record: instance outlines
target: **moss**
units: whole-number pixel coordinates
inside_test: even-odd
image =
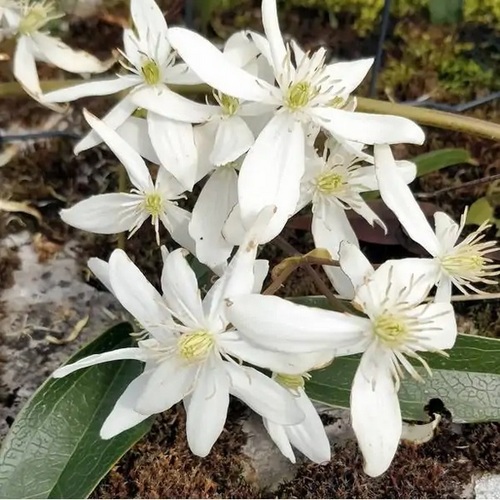
[[[497,0],[464,0],[463,7],[463,16],[465,21],[470,22],[486,24],[500,28],[500,2]]]

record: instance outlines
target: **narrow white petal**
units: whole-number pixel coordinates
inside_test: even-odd
[[[263,287],[264,281],[268,274],[269,270],[269,261],[262,259],[257,259],[254,264],[254,284],[251,291],[253,293],[260,293]]]
[[[196,255],[199,261],[213,268],[225,264],[234,246],[223,237],[222,229],[231,211],[237,202],[237,175],[233,168],[220,167],[212,175],[206,183],[199,195],[193,210],[189,230],[190,234],[196,242]]]
[[[111,255],[109,263],[109,272],[110,280],[113,292],[121,303],[137,320],[142,327],[147,329],[154,337],[160,341],[167,341],[171,339],[170,331],[161,325],[171,322],[171,317],[164,305],[162,297],[157,290],[153,287],[142,273],[122,250],[116,249]]]
[[[140,68],[144,53],[146,48],[144,47],[146,44],[137,38],[136,34],[133,28],[125,28],[123,31],[123,38],[122,36],[124,50],[126,57],[131,64],[136,68]],[[142,77],[140,77],[142,81]]]
[[[451,250],[457,242],[460,232],[460,226],[444,212],[434,212],[435,231],[441,250]]]
[[[328,462],[331,458],[330,444],[322,422],[313,404],[303,389],[299,389],[299,396],[296,400],[299,407],[303,412],[305,416],[304,421],[296,425],[286,426],[286,431],[292,445],[300,451],[312,461],[318,463]]]
[[[230,302],[226,313],[228,319],[248,341],[264,348],[286,353],[303,353],[319,351],[325,349],[334,351],[357,344],[359,340],[365,337],[365,332],[369,330],[369,320],[337,312],[295,304],[279,297],[258,295],[244,295],[229,298]]]
[[[402,421],[397,393],[391,374],[388,354],[379,349],[371,348],[363,356],[355,376],[351,392],[351,422],[365,461],[364,469],[367,474],[373,477],[379,476],[388,469],[396,452],[402,432]]]
[[[127,95],[112,108],[105,116],[102,120],[107,126],[114,130],[115,130],[128,120],[135,111],[137,107],[132,101],[129,94]],[[76,155],[101,143],[103,138],[95,131],[91,129],[74,147],[74,154]]]
[[[437,239],[425,216],[414,197],[410,189],[399,175],[390,147],[387,145],[380,145],[375,147],[375,168],[381,197],[384,202],[396,216],[411,238],[418,243],[424,248],[433,256],[437,255],[439,248],[439,244]]]
[[[217,120],[212,120],[202,125],[197,125],[193,127],[194,137],[195,142],[198,152],[198,163],[196,179],[200,180],[213,170],[215,167],[209,159],[213,146],[218,126]]]
[[[450,302],[452,293],[452,282],[451,278],[447,275],[443,273],[440,278],[439,283],[438,281],[435,297],[435,302]]]
[[[286,57],[286,49],[280,29],[277,11],[277,4],[276,0],[262,0],[262,20],[265,33],[268,40],[272,58],[272,61],[276,75],[283,71],[283,69]]]
[[[276,423],[286,425],[291,425],[296,424],[303,420],[304,416],[303,412],[299,409],[293,396],[286,390],[269,377],[250,367],[239,366],[228,362],[224,362],[225,368],[230,378],[230,393],[247,404],[250,408],[263,417],[267,418]]]
[[[235,246],[239,246],[244,239],[246,230],[242,220],[240,207],[239,204],[236,204],[229,214],[225,224],[224,224],[222,232],[225,239],[229,242]]]
[[[111,284],[109,277],[109,266],[108,262],[98,258],[90,258],[87,263],[87,265],[90,270],[109,291],[113,292]]]
[[[125,122],[116,129],[117,133],[136,151],[144,158],[153,163],[160,164],[160,161],[157,154],[154,149],[149,136],[147,119],[130,116]]]
[[[408,184],[414,181],[416,177],[417,173],[417,169],[416,164],[410,161],[404,160],[395,161],[397,166],[399,174],[406,184]]]
[[[108,146],[125,168],[132,183],[135,187],[143,191],[151,190],[153,186],[152,180],[148,169],[144,161],[138,153],[122,138],[118,134],[118,133],[105,123],[84,109],[84,114],[85,118],[89,124]]]
[[[269,435],[273,441],[279,449],[281,453],[293,463],[296,463],[296,459],[286,431],[287,427],[273,422],[267,419],[263,419],[263,423]]]
[[[66,71],[74,73],[101,73],[109,69],[114,63],[115,59],[109,59],[106,61],[101,61],[85,51],[72,49],[60,40],[47,35],[41,32],[37,31],[30,35],[38,49],[50,63]]]
[[[292,115],[288,113],[280,113],[271,120],[261,133],[248,153],[241,167],[238,184],[238,191],[241,214],[246,228],[250,226],[257,215],[265,206],[272,205],[277,206],[277,211],[262,238],[261,243],[265,243],[279,234],[289,218],[295,211],[300,195],[300,180],[304,172],[305,164],[304,141],[304,133],[301,123]]]
[[[42,92],[39,81],[31,39],[25,36],[20,36],[18,39],[13,58],[13,73],[16,80],[20,83],[27,93],[37,100],[39,101],[42,97]]]
[[[439,350],[450,349],[454,346],[457,336],[457,327],[456,320],[452,304],[444,302],[433,302],[435,303],[422,305],[415,308],[411,315],[420,321],[425,324],[426,329],[415,334],[418,339],[418,343],[421,347],[417,350],[435,351]]]
[[[271,95],[274,89],[263,80],[258,79],[232,63],[227,57],[206,39],[194,32],[183,28],[175,27],[169,29],[169,37],[170,41],[181,57],[201,79],[213,87],[228,95],[242,99],[260,102],[272,102]]]
[[[189,232],[189,224],[191,219],[191,215],[188,211],[173,204],[170,204],[164,218],[162,219],[173,240],[177,242],[182,247],[186,249],[191,253],[195,254],[195,243]]]
[[[165,301],[172,312],[183,324],[196,328],[200,328],[204,323],[204,316],[199,288],[195,273],[185,259],[185,251],[181,248],[168,254],[165,260],[161,277],[161,283]]]
[[[374,270],[373,266],[370,263],[359,248],[359,247],[349,242],[345,241],[340,246],[339,259],[341,268],[350,279],[353,285],[356,289],[365,283],[368,278],[373,274]]]
[[[158,85],[156,86],[143,86],[132,93],[131,97],[136,106],[155,112],[173,120],[189,123],[201,123],[207,121],[215,114],[219,112],[219,106],[211,106],[194,102],[172,91],[165,85]]]
[[[146,360],[144,353],[140,348],[124,348],[112,351],[91,355],[68,365],[63,366],[55,370],[53,374],[53,378],[62,378],[78,370],[99,364],[112,361],[129,360],[129,359],[142,361]]]
[[[150,377],[150,372],[145,372],[131,382],[116,402],[113,409],[106,419],[100,431],[100,437],[105,440],[110,439],[119,434],[137,425],[151,415],[145,414],[141,414],[133,410],[137,400],[142,393]]]
[[[244,120],[238,116],[233,116],[221,120],[217,129],[214,146],[210,156],[210,162],[215,165],[224,165],[237,159],[249,150],[255,140],[254,135]]]
[[[425,139],[424,131],[415,123],[408,119],[401,117],[389,115],[380,115],[347,111],[330,107],[314,108],[314,115],[317,119],[319,124],[335,136],[343,139],[368,144],[386,144],[407,143],[422,144]]]
[[[176,357],[172,357],[157,366],[157,368],[152,372],[146,385],[137,400],[134,409],[139,413],[148,415],[165,411],[180,401],[190,392],[196,376],[196,372],[199,367],[195,364],[187,364]]]
[[[190,449],[197,456],[204,457],[208,455],[211,449],[223,430],[226,419],[229,402],[229,378],[221,361],[210,357],[198,377],[198,380],[187,407],[186,435]]]
[[[183,63],[178,63],[173,66],[169,67],[165,72],[165,77],[164,82],[168,85],[198,85],[204,83],[193,70]]]
[[[150,140],[159,158],[161,165],[174,175],[177,179],[187,190],[191,190],[196,179],[197,169],[197,151],[194,141],[193,128],[190,123],[175,121],[150,111],[147,116],[147,120]]]
[[[73,101],[84,97],[93,96],[101,96],[110,95],[122,91],[138,84],[141,80],[136,80],[132,78],[117,77],[107,79],[90,81],[70,86],[47,93],[44,97],[44,101],[52,103]]]
[[[225,41],[223,52],[225,57],[229,59],[233,64],[241,68],[251,65],[256,59],[260,52],[249,36],[248,31],[244,30],[233,34]]]
[[[62,209],[60,213],[61,218],[65,223],[82,230],[100,234],[115,234],[131,230],[137,219],[137,214],[134,209],[140,202],[140,198],[136,195],[121,193],[107,193],[109,194],[95,195],[78,203],[69,209]]]
[[[323,269],[331,283],[338,295],[345,299],[352,300],[355,295],[355,290],[353,285],[350,279],[340,267],[334,266],[323,266]]]
[[[328,65],[326,71],[330,79],[339,81],[338,88],[342,90],[342,94],[350,94],[361,84],[372,66],[374,59],[372,58],[368,58],[347,62],[337,62]]]

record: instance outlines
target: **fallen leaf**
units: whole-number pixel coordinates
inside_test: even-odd
[[[0,200],[0,211],[13,212],[19,212],[28,214],[36,218],[40,222],[42,222],[42,216],[40,212],[34,208],[30,206],[25,202],[19,202],[1,199]]]
[[[86,315],[85,317],[78,321],[72,330],[66,338],[59,339],[51,335],[46,335],[46,340],[50,343],[54,344],[59,345],[67,344],[77,339],[80,334],[88,322],[89,320],[89,315]]]

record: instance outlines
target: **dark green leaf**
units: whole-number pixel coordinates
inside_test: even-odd
[[[467,150],[463,149],[448,148],[425,153],[416,157],[411,160],[417,165],[417,177],[419,177],[442,169],[451,166],[463,163],[475,164],[475,162],[472,158]]]
[[[136,361],[123,361],[106,363],[82,370],[61,379],[50,379],[41,386],[20,412],[4,442],[0,452],[0,498],[85,498],[90,494],[101,479],[125,452],[149,430],[152,423],[150,419],[110,440],[104,441],[99,438],[99,430],[118,398],[127,386],[142,370],[142,364]],[[83,357],[132,345],[131,326],[125,323],[110,329],[71,358],[71,362]]]
[[[402,382],[399,395],[403,417],[409,420],[425,420],[424,406],[433,398],[440,398],[451,413],[455,422],[471,422],[500,421],[500,340],[470,335],[459,335],[453,349],[448,352],[449,357],[426,353],[422,355],[432,369],[433,376],[429,377],[423,368],[417,368],[424,379],[423,383],[416,382],[408,375]],[[330,366],[312,373],[313,377],[308,383],[306,388],[308,393],[313,399],[335,406],[348,407],[351,383],[359,362],[359,356],[349,356],[336,358]],[[294,299],[300,303],[318,307],[329,308],[326,299],[319,297]]]
[[[203,27],[206,27],[217,8],[220,7],[224,0],[195,0],[195,8],[201,20]]]
[[[432,24],[451,24],[458,23],[462,18],[463,4],[463,0],[429,0],[429,10]]]

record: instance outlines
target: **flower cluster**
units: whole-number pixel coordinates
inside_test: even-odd
[[[144,370],[121,395],[100,431],[105,440],[182,401],[187,413],[187,437],[192,453],[205,457],[224,428],[230,393],[261,415],[268,433],[284,455],[294,462],[294,447],[318,464],[330,460],[330,446],[320,419],[306,392],[310,372],[331,364],[336,357],[362,353],[351,391],[352,423],[369,475],[378,476],[390,466],[401,436],[402,422],[398,396],[399,383],[405,372],[420,381],[423,369],[430,371],[420,352],[442,352],[453,347],[458,332],[450,298],[453,284],[464,293],[492,280],[500,271],[488,257],[495,244],[483,241],[485,226],[460,241],[461,226],[439,211],[432,229],[407,185],[417,176],[414,163],[394,160],[390,145],[400,143],[423,144],[423,129],[404,117],[358,113],[353,93],[371,68],[372,60],[327,63],[325,49],[305,53],[295,42],[285,43],[279,29],[276,0],[261,0],[264,35],[248,30],[229,37],[222,51],[197,33],[181,27],[169,27],[154,0],[130,0],[133,28],[124,30],[119,74],[42,94],[34,65],[35,57],[74,72],[103,71],[104,67],[89,55],[73,51],[39,31],[56,15],[49,3],[4,2],[0,8],[1,30],[19,35],[13,71],[28,91],[46,105],[128,91],[102,120],[85,111],[91,130],[75,147],[76,153],[105,142],[124,166],[133,187],[130,192],[95,195],[60,213],[63,220],[74,227],[104,235],[128,231],[131,236],[149,219],[161,245],[161,225],[181,247],[169,253],[164,247],[160,294],[121,250],[114,250],[108,262],[91,258],[89,267],[142,326],[137,346],[91,356],[56,370],[55,378],[95,364],[122,359],[143,361]],[[289,218],[311,204],[312,234],[316,247],[326,249],[338,264],[323,267],[336,293],[354,306],[355,314],[308,307],[260,292],[269,264],[257,258],[259,246],[280,235]],[[428,251],[430,257],[389,260],[375,269],[362,253],[346,213],[351,210],[387,231],[383,222],[367,203],[363,193],[376,190],[411,238]],[[203,298],[186,257],[188,251],[220,277]],[[208,84],[211,93],[203,104],[179,94],[180,85]],[[202,185],[191,213],[177,204],[202,180]],[[154,180],[147,163],[158,165]]]

